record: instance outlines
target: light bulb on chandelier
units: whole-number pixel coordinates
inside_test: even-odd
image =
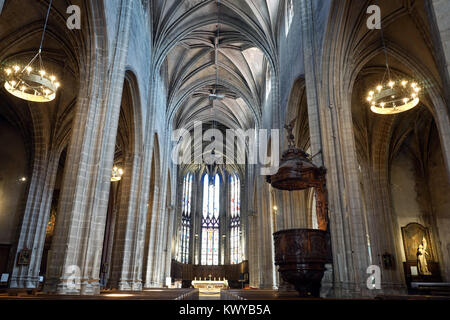
[[[52,1],[50,1],[45,21],[40,47],[37,53],[27,65],[23,66],[16,64],[6,67],[4,71],[6,78],[4,85],[5,89],[11,94],[21,99],[34,102],[49,102],[55,99],[57,90],[62,85],[57,80],[55,76],[50,74],[44,69],[41,55],[43,43]],[[33,64],[38,58],[39,64],[39,68],[33,68]]]
[[[112,174],[111,179],[112,182],[116,182],[120,181],[122,177],[124,172],[123,169],[119,168],[116,166],[114,166],[112,170]]]

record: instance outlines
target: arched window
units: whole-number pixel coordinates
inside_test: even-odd
[[[202,226],[201,258],[201,264],[206,265],[218,265],[219,261],[219,212],[220,178],[218,174],[211,178],[208,174],[205,174],[203,180],[203,203]]]
[[[192,187],[193,177],[192,173],[188,173],[185,177],[183,183],[182,211],[180,247],[178,253],[178,260],[182,263],[188,263],[189,257],[190,227],[191,229],[191,209]]]
[[[230,252],[231,256],[230,258],[231,264],[236,264],[241,262],[241,244],[240,237],[241,233],[240,210],[240,179],[236,174],[232,174],[230,178],[230,189],[231,201],[230,205],[231,209],[231,214],[230,237]]]

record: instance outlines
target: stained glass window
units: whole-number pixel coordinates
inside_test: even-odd
[[[203,202],[202,225],[201,259],[201,264],[206,265],[219,265],[219,209],[220,181],[219,175],[211,176],[205,174],[203,178]]]
[[[188,263],[189,255],[190,230],[191,224],[191,209],[192,187],[193,177],[192,173],[188,173],[185,177],[183,183],[183,196],[181,206],[182,204],[182,213],[180,239],[180,247],[178,253],[178,260],[182,263]]]
[[[230,178],[230,189],[231,201],[230,205],[231,209],[231,214],[230,237],[230,256],[231,264],[236,264],[241,262],[241,243],[240,239],[241,233],[240,210],[240,179],[236,174],[232,174]]]

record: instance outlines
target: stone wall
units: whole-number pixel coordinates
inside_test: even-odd
[[[19,222],[22,216],[23,204],[23,198],[27,189],[29,179],[28,172],[27,155],[22,137],[19,131],[13,127],[0,116],[0,210],[0,244],[12,244],[14,243]],[[27,181],[20,181],[23,176]]]

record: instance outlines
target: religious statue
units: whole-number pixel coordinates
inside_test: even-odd
[[[431,275],[431,273],[428,269],[426,257],[426,255],[430,254],[426,251],[427,247],[427,243],[425,237],[423,237],[422,242],[419,246],[417,250],[417,261],[418,273],[421,275]]]
[[[288,133],[287,137],[288,141],[288,147],[291,148],[295,148],[295,139],[293,133],[294,125],[296,121],[295,117],[289,124],[284,126],[284,127]]]

